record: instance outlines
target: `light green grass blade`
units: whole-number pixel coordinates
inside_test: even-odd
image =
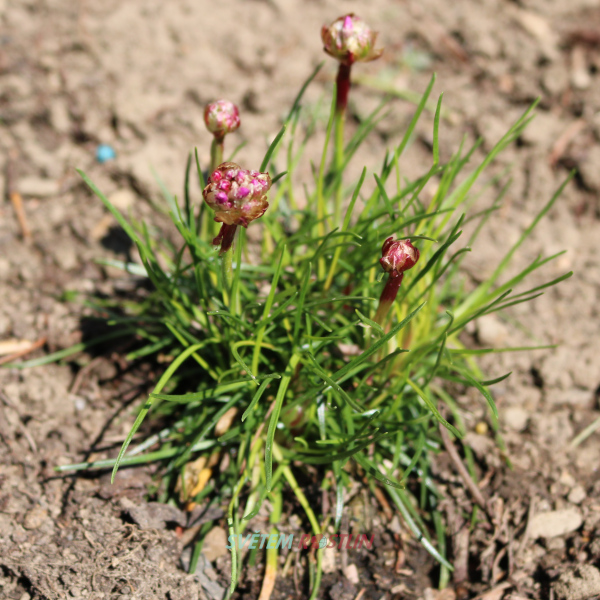
[[[294,354],[291,358],[289,365],[281,379],[277,394],[269,422],[265,447],[265,465],[266,487],[268,491],[271,491],[273,482],[273,449],[275,432],[281,411],[286,392],[300,358],[300,354]]]
[[[142,407],[120,450],[114,465],[111,477],[111,483],[113,483],[118,469],[122,461],[123,456],[133,437],[149,411],[153,403],[152,398],[150,397]],[[164,387],[184,361],[195,352],[206,344],[200,343],[189,347],[178,356],[163,374],[159,380],[152,393],[159,393]]]

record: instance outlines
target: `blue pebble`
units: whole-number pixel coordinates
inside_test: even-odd
[[[116,157],[116,153],[114,149],[109,145],[103,144],[99,144],[96,150],[96,160],[101,164],[106,162],[110,160],[114,160]]]

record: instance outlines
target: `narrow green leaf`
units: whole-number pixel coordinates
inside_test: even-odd
[[[479,287],[475,293],[471,295],[464,305],[460,307],[461,315],[469,308],[473,305],[481,301],[498,278],[505,270],[515,253],[522,244],[530,235],[540,221],[548,212],[562,193],[566,186],[575,175],[575,171],[572,171],[547,203],[539,212],[528,227],[524,231],[517,241],[513,245],[504,257],[492,275]],[[511,283],[508,281],[505,286]]]
[[[269,315],[273,304],[276,291],[283,264],[286,248],[284,244],[271,282],[269,294],[266,301],[263,313],[263,321],[265,321]],[[260,324],[256,333],[256,343],[253,354],[252,363],[252,369],[256,374],[258,371],[261,347],[265,329],[265,323]]]
[[[296,97],[288,115],[286,119],[286,122],[290,121],[296,111],[299,109],[301,101],[307,88],[310,84],[315,78],[325,63],[325,61],[323,61],[317,65],[311,74],[303,84],[299,92]]]
[[[353,459],[358,463],[371,475],[380,482],[387,486],[401,490],[405,488],[402,484],[390,478],[385,476],[377,469],[375,465],[364,456],[360,454],[354,454]]]
[[[439,125],[443,95],[443,92],[439,97],[434,117],[433,134],[433,164],[438,166],[439,162]]]
[[[199,186],[200,190],[204,190],[205,184],[204,175],[200,165],[197,146],[196,148],[195,146],[194,151],[196,167],[198,178]]]
[[[300,354],[294,354],[281,380],[275,400],[273,410],[270,417],[266,439],[265,452],[265,464],[266,486],[267,490],[271,492],[273,481],[273,449],[275,432],[281,411],[286,392],[300,358]]]
[[[186,219],[186,224],[187,228],[191,231],[195,231],[194,217],[191,205],[191,201],[189,187],[189,183],[191,167],[192,158],[191,153],[188,153],[185,172],[184,183],[184,196]]]
[[[280,173],[272,178],[272,185],[273,185],[285,176],[288,172],[289,171],[282,171],[284,172]]]
[[[260,167],[260,172],[265,172],[269,164],[272,155],[282,138],[285,133],[287,125],[283,125],[283,126],[269,147]]]
[[[339,396],[355,410],[360,413],[366,410],[361,405],[352,398],[322,369],[313,355],[307,352],[307,354],[312,363],[312,366],[314,370],[332,389],[336,391]],[[326,387],[322,392],[326,392],[328,388]]]
[[[526,351],[540,350],[545,349],[552,349],[557,347],[557,345],[542,345],[538,346],[513,347],[503,348],[495,348],[473,349],[464,348],[462,349],[448,349],[450,354],[465,355],[480,355],[494,353],[496,353]]]
[[[402,321],[390,330],[391,331],[376,342],[367,350],[360,355],[356,357],[348,363],[333,375],[332,379],[339,383],[346,373],[360,365],[379,350],[384,345],[409,323],[416,314],[422,309],[425,304],[425,301],[413,311]]]
[[[151,172],[155,180],[159,186],[169,209],[169,213],[172,215],[172,219],[175,224],[181,223],[181,216],[177,200],[169,190],[164,182],[156,170],[152,167],[150,167]]]
[[[517,298],[538,292],[549,287],[551,287],[569,278],[573,275],[573,271],[571,271],[551,281],[536,287],[512,296],[510,299],[514,299]]]
[[[425,447],[426,441],[425,435],[422,431],[419,435],[415,449],[415,452],[411,461],[404,471],[404,474],[400,482],[401,486],[405,484],[410,474],[415,467]]]
[[[177,395],[154,393],[149,394],[152,398],[177,403],[188,403],[193,401],[211,399],[217,399],[221,395],[247,387],[246,384],[253,381],[252,377],[223,382],[214,387],[208,388],[199,392]],[[275,374],[256,377],[259,380],[265,380],[267,384],[271,379],[279,379],[280,375]]]
[[[410,502],[402,490],[396,490],[392,487],[388,487],[386,490],[398,508],[403,518],[417,539],[434,558],[436,560],[447,568],[453,570],[452,565],[444,558],[424,535],[415,522],[409,511]]]
[[[383,327],[376,322],[370,319],[364,315],[356,308],[355,311],[360,320],[366,325],[372,328],[382,334],[384,333]]]
[[[391,219],[394,220],[396,219],[393,206],[391,202],[385,189],[384,185],[379,177],[374,173],[374,177],[380,194],[384,201],[385,206],[388,213]]]
[[[133,241],[143,250],[142,255],[143,256],[150,254],[149,248],[146,245],[133,229],[126,219],[121,214],[115,206],[111,203],[82,170],[76,168],[76,170],[83,180],[93,192],[103,203],[106,207],[113,215],[119,224],[131,239]]]
[[[306,271],[301,285],[300,296],[298,300],[294,322],[293,340],[296,347],[299,343],[300,337],[300,331],[302,312],[304,308],[304,304],[310,281],[312,268],[312,262],[307,262]]]
[[[274,375],[266,377],[256,392],[250,404],[246,410],[241,417],[241,421],[244,422],[262,396],[267,387],[271,382],[272,379],[281,379],[280,375],[272,374]]]
[[[251,370],[245,363],[238,352],[237,347],[241,345],[247,345],[243,342],[236,342],[238,343],[231,344],[230,347],[233,355],[235,359],[245,372],[251,377],[254,382],[258,385],[256,377]]]
[[[345,233],[347,231],[354,208],[357,199],[365,179],[367,171],[366,167],[364,167],[358,182],[355,188],[350,202],[347,209],[342,226],[341,233]],[[324,287],[325,291],[329,290],[333,280],[337,267],[338,262],[342,251],[342,247],[337,247],[330,265],[329,272]]]
[[[222,416],[239,402],[242,396],[243,395],[237,394],[226,403],[215,413],[212,416],[204,426],[195,436],[184,452],[180,454],[174,464],[174,468],[180,468],[188,462],[198,443],[204,440],[205,436],[213,429]]]
[[[493,379],[483,381],[479,382],[484,386],[490,386],[498,383],[508,378],[512,373],[512,371]]]
[[[422,112],[426,106],[428,98],[435,82],[436,77],[433,73],[427,88],[423,94],[411,121],[406,131],[400,144],[396,150],[394,158],[395,162],[399,159],[407,145],[418,122]]]
[[[118,469],[122,461],[123,456],[133,437],[146,416],[152,405],[152,397],[150,397],[142,407],[119,452],[114,465],[111,477],[111,483],[113,482]],[[159,380],[152,393],[159,393],[168,382],[177,370],[186,359],[195,352],[204,346],[204,342],[186,348],[168,367]]]
[[[426,392],[414,383],[411,379],[407,379],[408,384],[417,394],[423,401],[434,416],[436,420],[454,434],[457,438],[462,439],[464,436],[452,425],[445,419],[442,416],[432,400],[429,397]]]
[[[294,292],[287,300],[273,311],[271,313],[269,317],[261,320],[258,324],[258,326],[264,328],[280,316],[296,299],[298,295],[298,292]],[[297,307],[294,308],[297,310]]]
[[[304,463],[319,465],[330,464],[336,461],[340,462],[352,458],[357,460],[358,453],[371,445],[380,441],[388,433],[384,433],[374,437],[370,437],[349,450],[343,450],[334,454],[330,448],[327,452],[322,452],[317,455],[300,452],[290,454],[290,458],[294,460],[299,460]]]
[[[459,369],[459,371],[471,385],[475,387],[480,391],[487,401],[493,414],[496,419],[498,418],[498,413],[497,408],[493,399],[491,395],[487,389],[478,381],[473,377],[464,369]]]
[[[113,331],[107,334],[96,337],[90,340],[76,344],[70,347],[44,356],[19,363],[10,363],[4,366],[4,368],[19,369],[23,369],[36,367],[51,363],[56,362],[77,353],[83,352],[93,347],[110,340],[133,335],[134,331],[130,329],[119,329],[119,331]]]

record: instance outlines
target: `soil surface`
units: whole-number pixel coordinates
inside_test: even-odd
[[[436,71],[435,97],[443,91],[446,113],[441,125],[442,160],[457,148],[464,135],[471,144],[479,135],[488,150],[537,97],[537,116],[519,141],[498,158],[481,187],[483,204],[501,191],[491,178],[511,168],[512,184],[465,265],[465,277],[483,281],[574,167],[579,170],[549,214],[515,255],[515,270],[542,254],[568,251],[532,278],[531,286],[574,269],[574,276],[532,303],[516,307],[509,315],[485,317],[468,333],[483,347],[559,344],[554,350],[499,354],[481,363],[489,378],[511,371],[513,376],[494,387],[506,450],[499,450],[487,425],[487,411],[475,394],[461,398],[490,519],[468,528],[472,499],[446,453],[438,457],[435,476],[447,497],[444,508],[451,534],[449,554],[456,567],[448,588],[437,592],[438,570],[396,517],[389,521],[380,505],[365,501],[373,509],[374,550],[329,559],[320,597],[334,600],[409,597],[440,600],[478,596],[487,600],[552,597],[579,600],[600,594],[600,430],[573,448],[573,438],[600,416],[599,292],[600,90],[600,9],[596,0],[397,0],[346,1],[320,0],[170,0],[85,1],[0,0],[0,188],[7,191],[0,202],[0,342],[23,341],[3,354],[36,344],[28,357],[67,347],[86,336],[86,312],[73,295],[126,291],[132,284],[120,271],[97,264],[98,258],[136,258],[129,244],[99,201],[88,193],[74,169],[83,168],[120,209],[147,216],[161,195],[152,167],[173,192],[181,190],[187,153],[196,145],[206,165],[210,140],[201,116],[205,103],[224,96],[242,106],[239,163],[256,165],[304,80],[323,58],[319,28],[345,12],[356,11],[379,32],[384,58],[353,70],[364,82],[353,90],[351,112],[359,120],[379,102],[378,85],[421,93]],[[9,599],[108,598],[220,599],[227,584],[228,563],[219,516],[195,575],[187,575],[181,534],[192,516],[147,502],[153,469],[123,469],[112,487],[102,472],[79,477],[56,476],[52,467],[115,453],[156,373],[128,367],[123,348],[113,347],[68,362],[26,370],[0,369],[0,597]],[[400,97],[352,168],[376,167],[388,146],[396,145],[415,109]],[[403,164],[408,174],[423,172],[430,165],[431,115],[424,117]],[[272,598],[306,598],[307,577],[294,570],[278,580]],[[336,67],[329,58],[305,102],[316,103],[328,96]],[[257,598],[264,569],[260,562],[246,573],[238,597]],[[117,159],[100,164],[94,156],[99,143],[113,146]],[[13,191],[22,197],[22,218],[8,196]],[[294,517],[283,525],[293,531]]]

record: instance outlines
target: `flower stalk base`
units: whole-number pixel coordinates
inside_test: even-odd
[[[401,284],[403,279],[403,274],[394,276],[391,273],[380,297],[379,305],[373,320],[380,325],[383,326],[395,301]]]
[[[222,224],[221,228],[218,235],[214,238],[212,243],[216,246],[220,246],[220,250],[219,255],[221,256],[227,252],[232,248],[237,228],[237,225],[232,225]]]
[[[340,113],[344,114],[346,110],[351,83],[350,77],[351,69],[351,64],[340,63],[336,80],[336,111],[339,116]]]
[[[211,172],[215,170],[223,161],[224,145],[224,135],[219,136],[215,135],[213,138],[211,145]]]

